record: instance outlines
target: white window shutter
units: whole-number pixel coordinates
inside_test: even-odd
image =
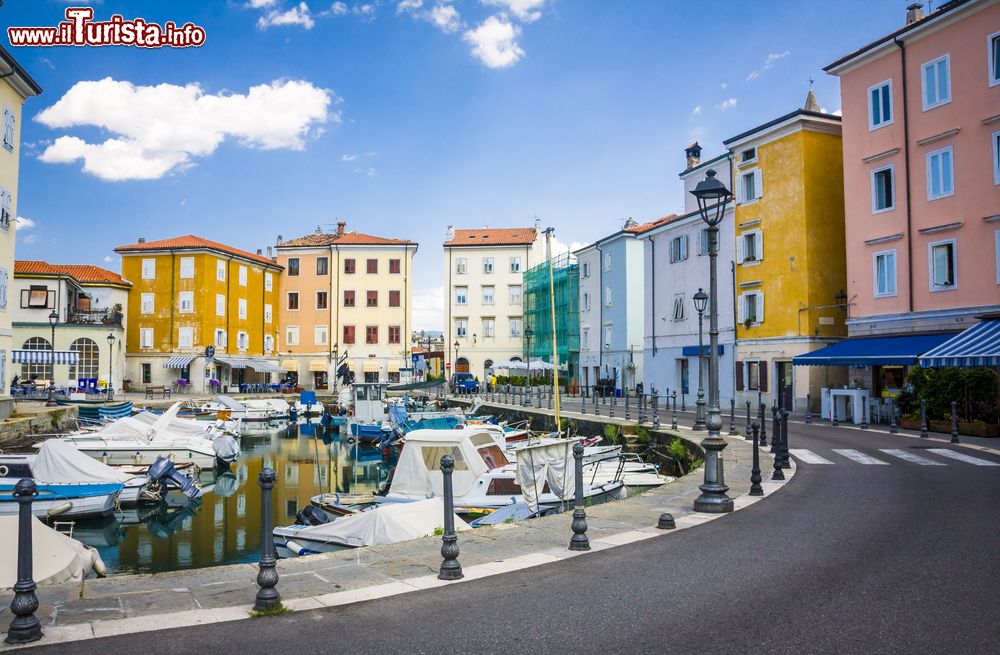
[[[764,320],[764,296],[763,292],[756,292],[757,300],[757,322],[762,323]]]
[[[737,320],[741,325],[745,320],[745,298],[746,294],[741,294],[738,299],[738,308],[737,306],[738,314]]]
[[[683,234],[682,239],[682,253],[681,260],[688,260],[688,236]]]
[[[759,169],[754,172],[755,193],[755,197],[758,198],[762,197],[762,175]]]
[[[762,231],[758,229],[759,230],[755,230],[756,238],[756,243],[757,257],[758,261],[763,260],[763,236]]]
[[[744,237],[742,234],[737,237],[736,241],[737,249],[737,262],[742,263],[745,259]]]

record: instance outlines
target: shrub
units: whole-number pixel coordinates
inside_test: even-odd
[[[617,426],[612,424],[605,424],[603,430],[604,436],[613,444],[617,444],[619,439],[619,431]]]
[[[679,438],[675,438],[669,445],[668,452],[673,459],[680,461],[686,461],[687,457],[687,450],[685,444]]]
[[[998,419],[997,396],[997,375],[989,368],[965,368],[953,367],[931,368],[914,367],[909,371],[907,379],[909,388],[901,392],[897,400],[901,412],[914,418],[919,417],[921,399],[926,401],[928,420],[945,420],[951,417],[951,401],[957,401],[957,411],[962,420],[996,423]]]

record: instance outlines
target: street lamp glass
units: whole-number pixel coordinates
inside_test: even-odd
[[[109,345],[109,347],[113,346],[113,344],[116,339],[113,333],[109,333],[107,337],[107,341]]]
[[[705,293],[701,287],[698,291],[692,298],[695,308],[699,315],[703,314],[706,308],[709,299],[708,294]]]
[[[58,322],[59,317],[57,312],[54,310],[49,314],[48,319],[51,327],[55,327]]]
[[[459,341],[456,340],[453,345],[457,350],[460,346],[460,345]]]
[[[731,193],[722,182],[715,178],[717,174],[715,170],[707,170],[705,179],[697,184],[696,188],[691,193],[696,196],[702,220],[710,226],[718,226],[722,221],[727,203],[732,197]]]

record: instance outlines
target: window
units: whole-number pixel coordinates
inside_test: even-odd
[[[877,252],[874,255],[874,293],[875,297],[887,297],[896,295],[896,250]]]
[[[957,287],[955,240],[929,244],[930,274],[930,291],[950,290]]]
[[[344,325],[342,331],[343,333],[342,340],[344,344],[355,344],[355,326],[351,325]]]
[[[3,129],[2,142],[3,148],[9,152],[13,152],[14,146],[14,139],[16,118],[12,110],[5,106],[3,108]]]
[[[604,271],[612,271],[612,257],[610,253],[604,253]]]
[[[932,200],[953,195],[954,191],[953,176],[953,148],[949,146],[939,150],[927,153],[926,157],[927,179],[927,188],[928,200]]]
[[[300,269],[300,260],[297,258],[289,258],[288,262],[287,271],[287,276],[298,276]]]
[[[11,221],[13,220],[12,195],[7,189],[0,187],[0,228],[6,230],[10,230]]]
[[[605,289],[605,307],[612,307],[612,287],[608,284]]]
[[[688,257],[688,240],[686,235],[681,235],[670,240],[669,255],[669,261],[672,263],[686,260]]]
[[[79,379],[96,378],[100,377],[99,354],[97,343],[93,340],[89,338],[78,338],[70,345],[70,350],[78,353],[77,358],[77,364],[69,366],[69,379],[74,380]]]
[[[356,260],[352,258],[344,260],[344,274],[354,274],[356,270]]]
[[[268,324],[272,323],[273,319],[273,310],[271,304],[264,304],[264,323]]]
[[[140,334],[140,348],[153,348],[153,328],[140,328],[139,332]]]
[[[29,381],[32,376],[43,379],[53,380],[53,366],[50,361],[49,363],[24,363],[21,367],[21,377]],[[52,346],[47,339],[40,337],[31,337],[23,343],[22,349],[27,350],[51,351]]]
[[[948,54],[924,64],[921,68],[922,74],[923,110],[925,111],[947,103],[951,101],[950,86],[950,59]]]
[[[872,203],[872,212],[877,213],[894,209],[894,168],[892,164],[884,167],[872,170],[871,175]]]
[[[741,151],[740,156],[740,163],[745,164],[753,162],[757,160],[757,152],[755,146]]]
[[[178,330],[178,348],[183,349],[189,349],[193,348],[193,328],[189,327],[180,327]]]
[[[582,265],[582,278],[590,278],[590,261],[585,261]]]
[[[299,310],[299,296],[298,292],[288,292],[287,297],[287,310]]]
[[[467,337],[467,330],[468,328],[467,319],[462,318],[460,319],[456,319],[455,324],[455,331],[456,337]]]
[[[737,239],[737,259],[741,264],[756,263],[762,260],[762,232],[759,230],[752,230],[742,233]]]
[[[520,337],[522,333],[522,319],[519,317],[513,317],[509,319],[509,337]],[[1000,238],[998,238],[998,242],[1000,242]]]
[[[589,328],[583,328],[581,331],[581,350],[590,350],[590,332]]]
[[[760,386],[760,361],[747,361],[745,363],[747,370],[747,390],[762,390]]]
[[[368,290],[366,294],[366,307],[378,307],[378,290]]]
[[[589,292],[584,292],[582,296],[582,305],[584,311],[590,311],[591,307],[591,298]]]
[[[345,290],[343,296],[343,307],[355,307],[355,290]]]
[[[273,290],[273,275],[269,272],[265,272],[264,277],[264,285],[265,291],[269,292]]]
[[[483,338],[491,338],[495,337],[495,319],[491,317],[482,319],[483,327]]]
[[[266,334],[264,337],[264,353],[272,353],[274,350],[274,336],[270,334]]]
[[[707,227],[699,231],[698,248],[698,256],[709,254],[709,231]]]
[[[991,34],[988,38],[988,52],[989,86],[1000,84],[1000,32]]]
[[[142,279],[155,279],[156,259],[143,259],[141,266],[141,275]]]
[[[247,267],[241,265],[239,268],[239,286],[247,286]]]
[[[467,305],[468,287],[462,287],[455,287],[455,303],[458,305]]]
[[[868,93],[868,104],[869,126],[870,131],[893,123],[892,94],[892,89],[891,80],[887,80],[869,88]]]
[[[389,307],[401,307],[401,292],[398,290],[389,290]]]
[[[370,258],[366,260],[366,270],[367,274],[378,274],[378,260]]]
[[[154,304],[155,294],[151,293],[142,293],[141,295],[140,314],[153,314],[155,311]]]
[[[394,259],[389,259],[389,274],[401,274],[401,260],[397,258],[392,258]]]
[[[237,346],[239,350],[245,350],[249,349],[249,337],[248,333],[244,331],[237,332]]]
[[[487,274],[492,274],[494,269],[494,259],[491,257],[483,257],[483,272]]]
[[[179,292],[179,313],[194,313],[194,292],[189,291]]]
[[[217,316],[224,316],[226,308],[226,299],[225,295],[221,294],[217,294],[216,297],[215,308]]]
[[[248,315],[248,308],[246,299],[238,299],[238,319],[247,319]]]
[[[226,277],[226,262],[223,260],[216,260],[216,277],[218,281],[225,281]]]
[[[399,325],[388,326],[388,342],[391,344],[397,344],[401,343],[401,329]]]
[[[748,204],[757,201],[762,195],[762,177],[760,169],[753,169],[740,175],[737,191],[738,195],[738,202],[742,204]]]
[[[183,279],[189,279],[194,278],[194,257],[182,257],[180,260],[180,268],[179,277]]]
[[[324,346],[328,344],[328,326],[324,325],[319,325],[314,327],[314,345],[319,346]]]
[[[316,276],[324,276],[328,275],[329,271],[329,258],[325,256],[317,257],[316,262]]]
[[[0,267],[0,311],[6,311],[8,303],[8,290],[9,274],[7,269],[3,267]],[[4,361],[5,353],[0,350],[0,365],[1,367]],[[3,389],[4,378],[0,375],[0,393]]]
[[[378,344],[378,326],[366,326],[366,344]]]
[[[612,343],[612,327],[607,325],[604,329],[604,342],[605,348],[610,348]]]
[[[509,260],[509,269],[511,273],[517,273],[521,272],[521,258],[518,256],[511,256]]]
[[[992,133],[993,163],[993,169],[994,185],[1000,185],[1000,131]]]
[[[455,274],[465,274],[467,271],[467,258],[455,258]]]
[[[329,295],[327,291],[317,291],[316,294],[316,310],[324,310],[328,309],[328,295]]]
[[[23,289],[21,292],[21,308],[55,309],[55,290],[49,290],[47,286],[43,285],[31,285],[29,289]]]
[[[495,286],[482,286],[482,303],[485,305],[494,305]]]
[[[286,345],[293,346],[299,345],[300,331],[298,326],[286,326]]]
[[[522,289],[521,285],[509,285],[508,289],[509,293],[509,304],[514,305],[522,305]]]
[[[674,320],[683,320],[685,317],[685,310],[684,293],[678,293],[674,295],[672,316]]]
[[[147,363],[142,363],[141,368],[142,384],[151,384],[151,364]]]
[[[227,333],[225,329],[221,328],[217,328],[215,331],[214,345],[218,348],[224,348],[227,344]]]
[[[747,292],[740,295],[738,305],[738,323],[745,325],[756,325],[764,321],[763,304],[763,293],[759,291],[755,292]]]

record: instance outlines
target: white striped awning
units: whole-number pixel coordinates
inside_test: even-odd
[[[296,360],[292,359],[281,360],[280,366],[287,371],[298,371],[298,364]]]
[[[327,360],[310,360],[308,368],[309,372],[327,372],[330,365]]]
[[[181,355],[179,356],[174,356],[167,359],[164,363],[164,368],[181,369],[187,368],[196,357],[193,355]]]
[[[276,363],[267,361],[268,360],[252,358],[248,360],[247,365],[256,372],[263,373],[279,373],[283,374],[287,371]]]
[[[51,364],[53,360],[53,353],[55,358],[55,364],[61,364],[76,365],[78,358],[78,352],[74,351],[65,351],[37,350],[12,350],[12,362],[23,364]]]
[[[381,366],[378,361],[365,361],[363,367],[363,372],[381,372]]]
[[[983,320],[920,356],[919,363],[922,367],[973,367],[1000,366],[1000,320]]]
[[[387,372],[399,372],[401,365],[398,360],[393,359],[387,362]]]
[[[216,355],[214,359],[217,362],[228,366],[233,369],[241,369],[246,368],[248,362],[246,358],[239,358]]]

